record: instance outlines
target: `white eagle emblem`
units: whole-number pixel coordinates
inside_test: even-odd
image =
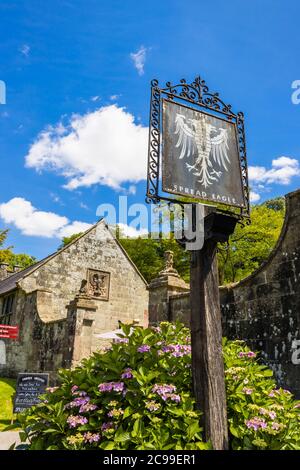
[[[228,155],[228,137],[227,130],[223,128],[217,128],[207,122],[207,116],[200,113],[200,119],[190,119],[181,114],[176,114],[175,122],[176,126],[175,133],[178,137],[176,147],[181,149],[179,159],[188,158],[197,152],[197,157],[193,165],[186,162],[186,166],[195,176],[199,177],[199,181],[205,188],[219,180],[224,170],[228,172],[228,165],[230,162]],[[219,171],[214,168],[216,166]]]

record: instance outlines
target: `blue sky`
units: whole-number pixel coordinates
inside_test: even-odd
[[[116,204],[119,196],[128,194],[129,203],[145,201],[146,145],[149,108],[149,82],[157,77],[162,84],[168,80],[175,82],[184,76],[188,81],[200,74],[213,91],[219,91],[224,100],[245,113],[249,165],[254,202],[260,202],[274,196],[285,194],[299,187],[300,127],[300,106],[292,103],[292,82],[300,80],[299,59],[299,20],[300,6],[297,0],[286,2],[278,0],[239,0],[151,1],[54,0],[4,1],[0,4],[1,29],[0,34],[0,79],[7,84],[6,104],[0,104],[0,228],[10,227],[8,244],[14,245],[16,252],[26,252],[41,258],[57,248],[62,236],[96,221],[96,209],[99,204],[109,202]]]

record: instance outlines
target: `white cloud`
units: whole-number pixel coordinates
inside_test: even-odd
[[[300,175],[300,169],[298,160],[288,157],[282,156],[272,161],[272,169],[267,169],[262,166],[249,166],[249,180],[255,184],[262,183],[270,184],[275,183],[279,184],[286,185],[290,184],[292,177]]]
[[[134,66],[137,70],[137,71],[140,76],[144,74],[144,67],[146,60],[146,55],[147,49],[143,46],[141,46],[137,52],[129,54],[134,64]]]
[[[87,230],[91,225],[83,222],[75,221],[71,223],[67,217],[61,216],[52,212],[40,211],[33,206],[30,201],[20,197],[16,197],[7,202],[0,204],[0,218],[2,218],[5,223],[15,225],[15,227],[19,229],[23,235],[44,237],[49,238],[59,238]]]
[[[257,193],[253,191],[250,191],[250,201],[253,203],[258,202],[260,200],[261,196]]]
[[[120,228],[122,233],[125,237],[134,238],[149,234],[147,229],[140,228],[138,231],[135,227],[132,227],[128,225],[123,223],[119,223],[118,225]]]
[[[86,210],[90,209],[89,208],[85,203],[81,202],[79,204],[80,207]]]
[[[96,96],[91,97],[91,101],[95,102],[101,99],[100,96],[96,95]]]
[[[88,187],[94,184],[100,184],[107,185],[115,189],[120,189],[122,184],[126,182],[135,183],[145,179],[147,151],[148,128],[135,123],[133,115],[114,104],[83,115],[73,115],[68,126],[64,126],[60,123],[54,127],[49,127],[42,131],[30,148],[25,158],[27,167],[34,168],[38,171],[45,170],[52,170],[65,177],[67,181],[64,187],[71,190],[84,186]]]
[[[111,95],[110,98],[111,101],[115,101],[119,99],[121,96],[122,95],[114,94],[116,95]]]
[[[59,238],[68,237],[74,234],[80,233],[84,232],[89,229],[92,225],[90,224],[78,221],[75,221],[61,228],[58,232],[58,236]]]
[[[25,44],[24,44],[19,48],[21,49],[19,49],[22,54],[26,57],[28,57],[31,49],[29,45]]]

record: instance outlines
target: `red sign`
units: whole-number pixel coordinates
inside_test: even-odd
[[[18,326],[0,325],[0,338],[17,339],[18,339],[19,330]]]

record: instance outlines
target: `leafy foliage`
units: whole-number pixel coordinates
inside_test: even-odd
[[[238,224],[234,233],[230,238],[228,246],[220,245],[218,256],[220,284],[235,282],[240,280],[251,274],[255,270],[266,260],[274,247],[280,234],[284,217],[284,211],[281,205],[270,201],[269,202],[253,207],[251,214],[251,224],[244,226]]]
[[[300,450],[300,401],[295,401],[289,391],[281,388],[277,389],[272,376],[272,371],[258,361],[255,354],[246,347],[243,341],[224,341],[224,353],[229,427],[231,435],[231,445],[233,450]]]
[[[23,430],[22,439],[30,441],[29,448],[33,450],[54,449],[132,449],[160,449],[209,449],[211,444],[202,442],[200,422],[201,413],[196,410],[191,390],[191,362],[189,330],[181,324],[162,323],[156,328],[145,328],[122,325],[124,335],[106,351],[97,352],[75,369],[60,371],[61,386],[49,389],[40,404],[19,415]],[[296,402],[288,391],[277,389],[270,370],[259,363],[255,354],[247,348],[242,341],[224,341],[224,354],[231,449],[300,449],[300,402]]]
[[[82,235],[82,232],[78,233],[77,233],[70,235],[72,236],[64,237],[63,236],[62,241],[58,248],[58,250],[62,249],[63,248]]]
[[[11,246],[7,248],[1,248],[6,241],[8,234],[8,230],[0,230],[0,263],[7,263],[11,269],[18,264],[21,268],[25,268],[35,263],[36,261],[35,257],[23,253],[21,254],[15,254],[12,250],[13,247]]]
[[[46,395],[44,402],[19,417],[26,434],[31,442],[30,449],[74,449],[97,448],[106,449],[204,449],[210,446],[202,442],[199,424],[200,412],[194,410],[194,401],[190,392],[190,360],[189,331],[180,324],[175,325],[164,323],[157,329],[143,329],[136,326],[130,336],[130,326],[122,325],[125,335],[106,352],[97,352],[74,370],[64,370],[59,373],[63,383],[59,388]]]
[[[10,423],[13,417],[13,398],[15,391],[16,382],[15,379],[5,378],[0,378],[0,401],[1,405],[0,412],[0,432],[4,430]]]
[[[165,251],[170,250],[174,252],[174,266],[185,281],[189,281],[189,272],[190,268],[189,259],[189,252],[185,251],[176,241],[174,238],[158,240],[143,238],[121,238],[119,241],[139,270],[147,281],[148,282],[157,277],[164,266],[164,255]]]

